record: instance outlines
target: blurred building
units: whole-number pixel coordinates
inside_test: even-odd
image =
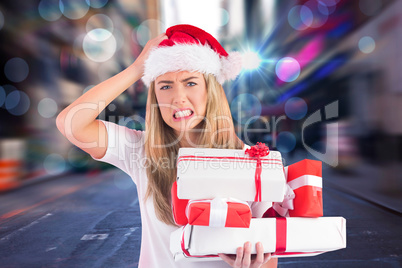
[[[55,117],[60,111],[93,86],[121,71],[134,61],[149,38],[175,24],[186,23],[201,27],[216,36],[228,50],[238,50],[244,54],[245,68],[237,80],[224,86],[238,134],[247,144],[262,141],[279,150],[287,157],[303,152],[326,163],[328,167],[350,172],[360,163],[370,163],[384,169],[384,178],[393,189],[402,189],[398,166],[400,160],[402,125],[399,120],[402,109],[400,89],[401,54],[398,48],[402,37],[402,2],[391,0],[288,0],[284,1],[262,0],[181,1],[177,0],[108,0],[40,0],[34,1],[2,1],[0,5],[1,64],[0,79],[0,144],[4,144],[1,154],[5,160],[10,154],[6,150],[22,150],[15,157],[19,158],[26,171],[18,180],[23,180],[37,174],[56,175],[68,171],[102,168],[80,150],[72,146],[55,128]],[[108,106],[100,117],[132,128],[143,129],[147,91],[140,80]]]

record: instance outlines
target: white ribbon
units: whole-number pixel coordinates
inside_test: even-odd
[[[288,183],[290,187],[294,190],[299,188],[303,186],[314,186],[322,188],[322,177],[317,176],[313,175],[303,175],[289,182]]]
[[[220,198],[214,198],[210,203],[210,215],[209,226],[212,227],[225,227],[226,219],[227,218],[228,206],[227,202]]]
[[[210,203],[210,211],[209,226],[212,227],[225,227],[226,222],[227,218],[228,208],[228,202],[234,202],[244,204],[248,206],[249,208],[249,203],[233,198],[220,198],[218,197],[211,200],[207,199],[199,200],[190,200],[186,208],[186,212],[187,219],[189,216],[189,212],[190,204],[204,202]]]
[[[292,189],[287,183],[286,185],[286,189],[283,201],[281,202],[274,202],[273,205],[273,209],[279,214],[284,217],[288,217],[289,216],[288,209],[293,210],[294,208],[293,200],[295,197],[294,191]]]
[[[293,210],[294,208],[293,200],[295,197],[294,190],[304,186],[313,186],[317,187],[322,188],[322,177],[317,176],[313,175],[303,175],[291,181],[286,184],[286,191],[284,196],[284,200],[281,202],[274,202],[273,207],[274,210],[280,215],[284,217],[288,217],[289,215],[288,209]]]

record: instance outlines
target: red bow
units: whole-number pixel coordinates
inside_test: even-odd
[[[261,196],[261,177],[262,167],[260,157],[268,156],[270,152],[268,146],[267,147],[264,143],[258,142],[257,143],[257,144],[249,149],[246,149],[245,153],[249,155],[251,157],[256,158],[257,162],[255,174],[255,178],[256,192],[255,201],[260,202],[261,202],[262,197]]]
[[[257,142],[257,144],[253,146],[249,149],[246,149],[245,153],[249,155],[251,157],[263,157],[269,155],[270,151],[268,146],[265,145],[265,143]]]

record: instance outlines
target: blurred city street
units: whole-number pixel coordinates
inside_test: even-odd
[[[34,184],[0,196],[0,253],[1,267],[137,267],[140,247],[141,221],[135,187],[130,178],[124,173],[115,168],[101,173],[76,175],[72,174]],[[293,258],[281,258],[278,267],[402,267],[402,247],[400,241],[402,233],[400,213],[396,212],[342,191],[336,187],[339,175],[324,171],[323,199],[325,216],[344,216],[347,221],[347,248],[313,257]],[[351,176],[350,180],[360,178]]]

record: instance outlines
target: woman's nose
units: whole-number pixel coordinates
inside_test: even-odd
[[[186,103],[187,99],[187,96],[185,90],[183,88],[179,87],[179,89],[178,87],[175,93],[174,100],[174,104],[182,104]]]

